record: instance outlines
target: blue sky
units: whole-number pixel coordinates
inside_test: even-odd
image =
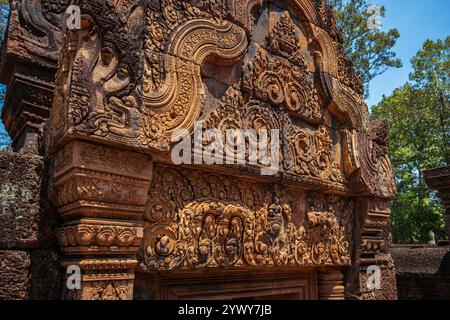
[[[410,60],[422,46],[423,42],[427,39],[443,39],[447,36],[450,36],[450,0],[371,0],[373,4],[384,5],[386,9],[386,16],[383,20],[383,30],[394,28],[399,30],[400,36],[394,49],[398,57],[403,61],[403,67],[399,69],[391,69],[374,79],[370,84],[370,96],[367,100],[369,107],[377,103],[382,99],[383,95],[390,95],[394,89],[404,84],[408,79],[409,74],[412,70]]]
[[[403,61],[403,67],[399,69],[391,69],[374,79],[370,85],[370,95],[367,102],[370,107],[377,103],[382,99],[383,95],[390,95],[394,89],[402,85],[408,80],[408,76],[411,71],[410,60],[422,46],[423,42],[427,39],[443,39],[450,34],[450,0],[369,0],[368,2],[373,4],[384,5],[386,8],[386,16],[383,20],[383,29],[397,28],[400,33],[400,37],[394,49],[398,56]],[[0,122],[0,131],[3,130],[3,126]]]

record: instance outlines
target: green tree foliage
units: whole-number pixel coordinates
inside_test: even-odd
[[[424,42],[423,47],[411,61],[414,71],[410,76],[410,79],[413,84],[414,88],[423,90],[428,100],[429,104],[434,106],[433,111],[437,121],[434,128],[437,139],[436,145],[443,153],[443,162],[448,165],[450,162],[450,133],[449,129],[450,113],[450,36],[445,39],[436,41],[428,40]]]
[[[422,170],[449,165],[449,151],[450,131],[449,84],[450,67],[449,63],[450,37],[443,41],[435,41],[427,40],[423,47],[411,61],[414,70],[410,75],[410,81],[402,87],[395,90],[391,96],[383,98],[381,102],[372,109],[371,118],[376,119],[387,119],[389,123],[389,143],[390,155],[396,171],[398,187],[398,194],[393,205],[393,230],[395,241],[401,243],[411,243],[426,242],[428,233],[431,229],[440,240],[444,237],[443,209],[435,195],[426,185],[422,176]]]
[[[368,21],[371,15],[368,11],[368,5],[366,0],[327,0],[327,3],[334,8],[334,13],[337,25],[343,31],[344,37],[344,44],[347,56],[352,60],[356,69],[362,76],[365,85],[366,97],[369,94],[368,87],[370,81],[377,76],[382,74],[392,67],[397,68],[402,66],[401,60],[397,58],[395,53],[392,49],[400,35],[397,29],[392,29],[386,32],[376,29],[370,29],[368,26]],[[381,17],[385,17],[385,8],[381,6]]]

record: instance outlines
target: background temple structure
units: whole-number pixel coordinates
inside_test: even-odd
[[[344,53],[342,35],[335,25],[331,10],[320,0],[84,0],[13,0],[6,39],[3,45],[0,80],[8,86],[2,118],[13,141],[13,153],[0,153],[0,299],[192,299],[282,298],[289,299],[397,299],[394,263],[389,251],[391,241],[389,204],[396,192],[395,179],[387,151],[386,122],[368,121],[362,83]],[[176,142],[192,133],[200,120],[206,129],[215,129],[224,140],[227,129],[278,130],[279,154],[268,155],[280,163],[280,170],[273,175],[260,175],[266,164],[174,164],[170,156]],[[81,9],[81,28],[67,28],[64,14],[71,1]],[[67,267],[81,267],[81,289],[66,288]],[[372,269],[381,271],[381,287],[369,286]],[[236,151],[227,149],[222,158],[234,158]],[[249,139],[244,141],[248,156]]]

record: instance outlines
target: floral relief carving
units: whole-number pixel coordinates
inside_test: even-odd
[[[322,116],[317,93],[313,85],[313,81],[307,73],[305,68],[302,71],[301,67],[294,65],[283,59],[273,57],[261,48],[257,53],[252,62],[245,71],[243,83],[244,90],[251,92],[258,98],[275,106],[281,106],[294,115],[310,123],[315,124],[320,123]]]
[[[319,124],[322,119],[322,112],[319,103],[319,96],[312,77],[308,72],[307,67],[300,46],[298,37],[292,21],[288,13],[284,12],[278,22],[270,32],[268,39],[269,53],[256,45],[256,54],[248,58],[249,62],[244,68],[243,89],[251,93],[256,97],[270,103],[275,106],[282,106],[292,114],[311,124]]]
[[[222,140],[226,140],[226,131],[230,129],[252,129],[257,132],[261,129],[280,129],[280,141],[281,159],[282,169],[295,175],[316,177],[324,181],[332,183],[345,184],[346,180],[341,163],[342,150],[339,144],[334,142],[331,135],[330,129],[322,125],[317,128],[301,128],[295,125],[287,112],[280,109],[274,109],[268,104],[254,99],[246,103],[242,94],[235,88],[230,88],[219,103],[219,108],[201,118],[205,123],[207,128],[217,128],[222,134]],[[225,157],[235,158],[235,151],[226,149],[224,153]],[[246,140],[246,156],[249,156],[248,145],[250,141]]]

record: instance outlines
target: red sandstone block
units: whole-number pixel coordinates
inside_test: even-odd
[[[41,201],[44,162],[41,157],[32,155],[18,153],[0,152],[0,249],[23,249],[34,248],[49,242],[53,235],[50,226],[56,220],[50,207]]]
[[[0,300],[18,300],[27,299],[30,280],[29,268],[30,266],[30,255],[24,251],[0,251]]]

